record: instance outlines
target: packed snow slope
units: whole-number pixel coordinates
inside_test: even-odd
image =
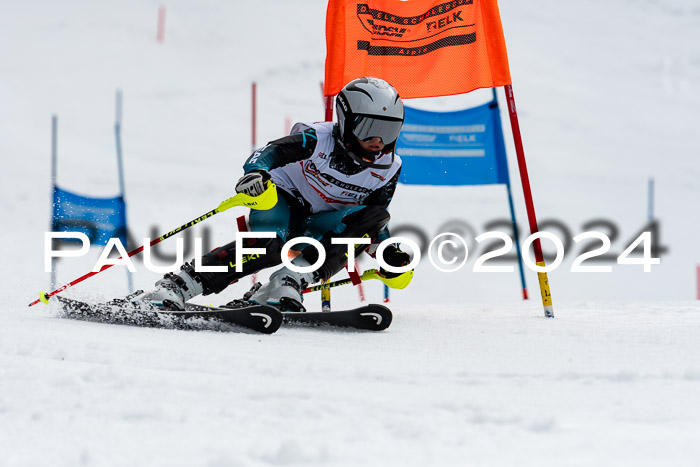
[[[439,272],[424,258],[409,289],[392,292],[393,325],[380,334],[284,327],[271,337],[232,332],[191,332],[104,325],[57,319],[55,306],[26,308],[49,285],[44,267],[44,234],[49,228],[51,115],[58,115],[58,184],[85,195],[114,196],[119,192],[114,135],[115,90],[124,91],[122,138],[129,227],[134,239],[158,236],[205,213],[230,196],[251,148],[250,85],[258,82],[258,146],[285,134],[291,122],[323,119],[321,91],[325,56],[325,2],[316,0],[250,2],[168,1],[164,42],[155,41],[159,1],[0,1],[0,124],[1,249],[0,287],[6,302],[0,309],[0,465],[207,465],[211,466],[286,465],[696,465],[700,455],[700,309],[696,297],[700,187],[697,143],[700,66],[700,8],[691,0],[618,0],[582,2],[499,2],[538,221],[569,245],[564,261],[549,277],[557,319],[543,319],[535,273],[525,270],[531,301],[522,301],[518,273],[474,273],[474,261],[484,250],[473,237],[500,228],[509,215],[504,187],[399,186],[391,209],[393,229],[417,228],[430,238],[447,230],[463,234],[471,249],[465,268],[455,273]],[[654,216],[658,224],[661,263],[645,274],[641,267],[613,262],[648,223],[648,179],[654,178]],[[575,244],[573,235],[597,229],[611,237],[612,262],[583,264],[613,266],[610,273],[571,273],[574,258],[598,244]],[[63,293],[67,296],[95,300],[126,294],[125,269],[117,266]],[[208,236],[211,247],[231,241],[242,208],[235,208],[194,229],[194,236]],[[529,231],[507,115],[503,115],[517,215],[523,238]],[[466,95],[406,102],[424,109],[453,110],[488,100],[489,90]],[[57,281],[64,284],[90,270],[100,253],[96,248],[85,258],[60,260]],[[251,283],[243,280],[218,296],[198,299],[199,303],[221,303],[241,295]],[[357,290],[341,287],[332,293],[335,308],[358,304]],[[148,288],[160,276],[136,260],[135,287]],[[368,300],[381,301],[382,289],[376,281],[365,284]],[[160,253],[174,255],[175,240],[168,240]],[[308,308],[319,309],[318,297],[307,297]]]

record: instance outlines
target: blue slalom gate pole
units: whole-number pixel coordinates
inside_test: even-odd
[[[115,132],[116,146],[118,172],[119,176],[120,192],[121,196],[124,201],[124,209],[126,212],[125,193],[125,189],[122,152],[121,135],[122,105],[122,92],[119,88],[116,92]],[[134,291],[132,272],[126,269],[129,294]],[[128,229],[125,233],[125,241],[128,237]]]
[[[520,243],[518,229],[515,212],[510,183],[510,177],[508,177],[506,185],[507,196],[513,229],[513,239],[515,244],[518,261],[522,290],[523,298],[525,300],[529,299],[525,278],[522,253]],[[492,94],[494,102],[498,105],[498,99],[496,89],[492,87]]]
[[[506,187],[508,200],[513,229],[514,241],[518,259],[519,270],[523,294],[523,299],[526,300],[529,298],[525,279],[522,255],[519,238],[518,228],[515,213],[511,190],[510,183],[506,183]]]
[[[52,204],[54,201],[54,193],[56,192],[57,172],[57,115],[52,115],[52,132],[51,155],[51,173],[52,195]],[[56,283],[56,258],[52,256],[51,261],[50,290],[54,290]],[[54,209],[52,205],[50,220],[50,227],[49,231],[53,231],[53,217]]]

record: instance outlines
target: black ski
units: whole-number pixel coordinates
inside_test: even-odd
[[[390,309],[382,305],[376,304],[371,304],[348,310],[335,311],[325,312],[287,312],[282,314],[283,318],[285,324],[306,324],[318,326],[325,325],[375,331],[379,331],[387,329],[390,325],[392,321],[392,313]]]
[[[282,322],[281,312],[273,307],[257,305],[247,306],[227,306],[216,308],[187,304],[187,311],[174,311],[147,309],[141,308],[126,300],[120,299],[105,303],[92,304],[56,296],[63,307],[63,317],[116,324],[185,329],[207,329],[196,321],[203,321],[207,323],[224,323],[231,324],[267,334],[272,334],[278,330]]]
[[[297,324],[315,326],[329,326],[351,328],[364,330],[377,331],[385,330],[390,326],[393,316],[391,310],[383,305],[375,304],[370,304],[353,309],[325,312],[281,312],[283,324],[290,325]],[[222,308],[190,304],[186,303],[186,310],[206,312],[208,310],[218,310]]]
[[[277,331],[280,327],[282,323],[282,313],[277,309],[273,307],[265,305],[248,304],[244,305],[224,305],[220,307],[211,307],[186,303],[186,311],[182,312],[170,312],[175,315],[186,318],[193,317],[198,317],[219,319],[226,322],[239,325],[244,326],[262,333],[271,334]]]

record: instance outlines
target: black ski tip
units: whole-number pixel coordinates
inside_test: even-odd
[[[377,323],[377,330],[384,330],[388,328],[391,324],[393,319],[393,315],[391,310],[387,307],[382,305],[375,305],[374,308],[379,315],[382,319],[382,321]]]
[[[348,328],[371,331],[382,331],[387,329],[391,324],[393,316],[391,310],[383,305],[375,304],[370,304],[355,309],[338,311],[322,312],[305,312],[300,313],[290,312],[283,313],[284,322],[288,324],[305,324],[319,326],[325,325],[342,328]]]
[[[273,334],[279,329],[283,321],[281,312],[277,309],[271,306],[240,302],[235,304],[231,303],[220,307],[211,307],[200,305],[186,304],[186,312],[176,312],[178,315],[186,317],[211,317],[232,324],[246,327],[265,334]]]
[[[366,329],[379,331],[386,330],[391,324],[393,319],[393,315],[390,309],[385,306],[376,304],[374,305],[370,305],[359,309],[359,315],[363,317],[368,325]]]
[[[265,334],[273,334],[281,327],[283,319],[280,311],[273,307],[264,305],[257,305],[245,308],[245,314],[240,314],[241,309],[227,310],[225,307],[220,309],[221,316],[224,321],[227,321],[229,311],[240,313],[235,315],[236,320],[232,321],[250,328]]]

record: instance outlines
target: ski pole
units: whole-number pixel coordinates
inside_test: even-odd
[[[255,197],[249,196],[243,193],[239,193],[232,197],[220,203],[218,207],[199,217],[155,239],[150,242],[149,246],[152,246],[209,218],[232,207],[239,206],[244,206],[259,210],[268,210],[275,206],[277,202],[277,198],[276,185],[268,180],[268,188],[260,195]],[[115,264],[107,264],[101,267],[99,271],[92,271],[49,293],[42,291],[40,293],[40,298],[29,304],[30,307],[41,302],[48,304],[49,298],[113,266]],[[128,258],[143,251],[145,244],[128,253]]]
[[[409,284],[412,279],[413,274],[413,270],[407,272],[393,278],[388,278],[383,275],[376,269],[368,269],[359,277],[363,281],[373,279],[377,279],[392,288],[399,289],[403,289]],[[304,289],[301,293],[308,293],[327,289],[352,283],[352,279],[348,278],[332,282],[328,282],[324,283]]]

